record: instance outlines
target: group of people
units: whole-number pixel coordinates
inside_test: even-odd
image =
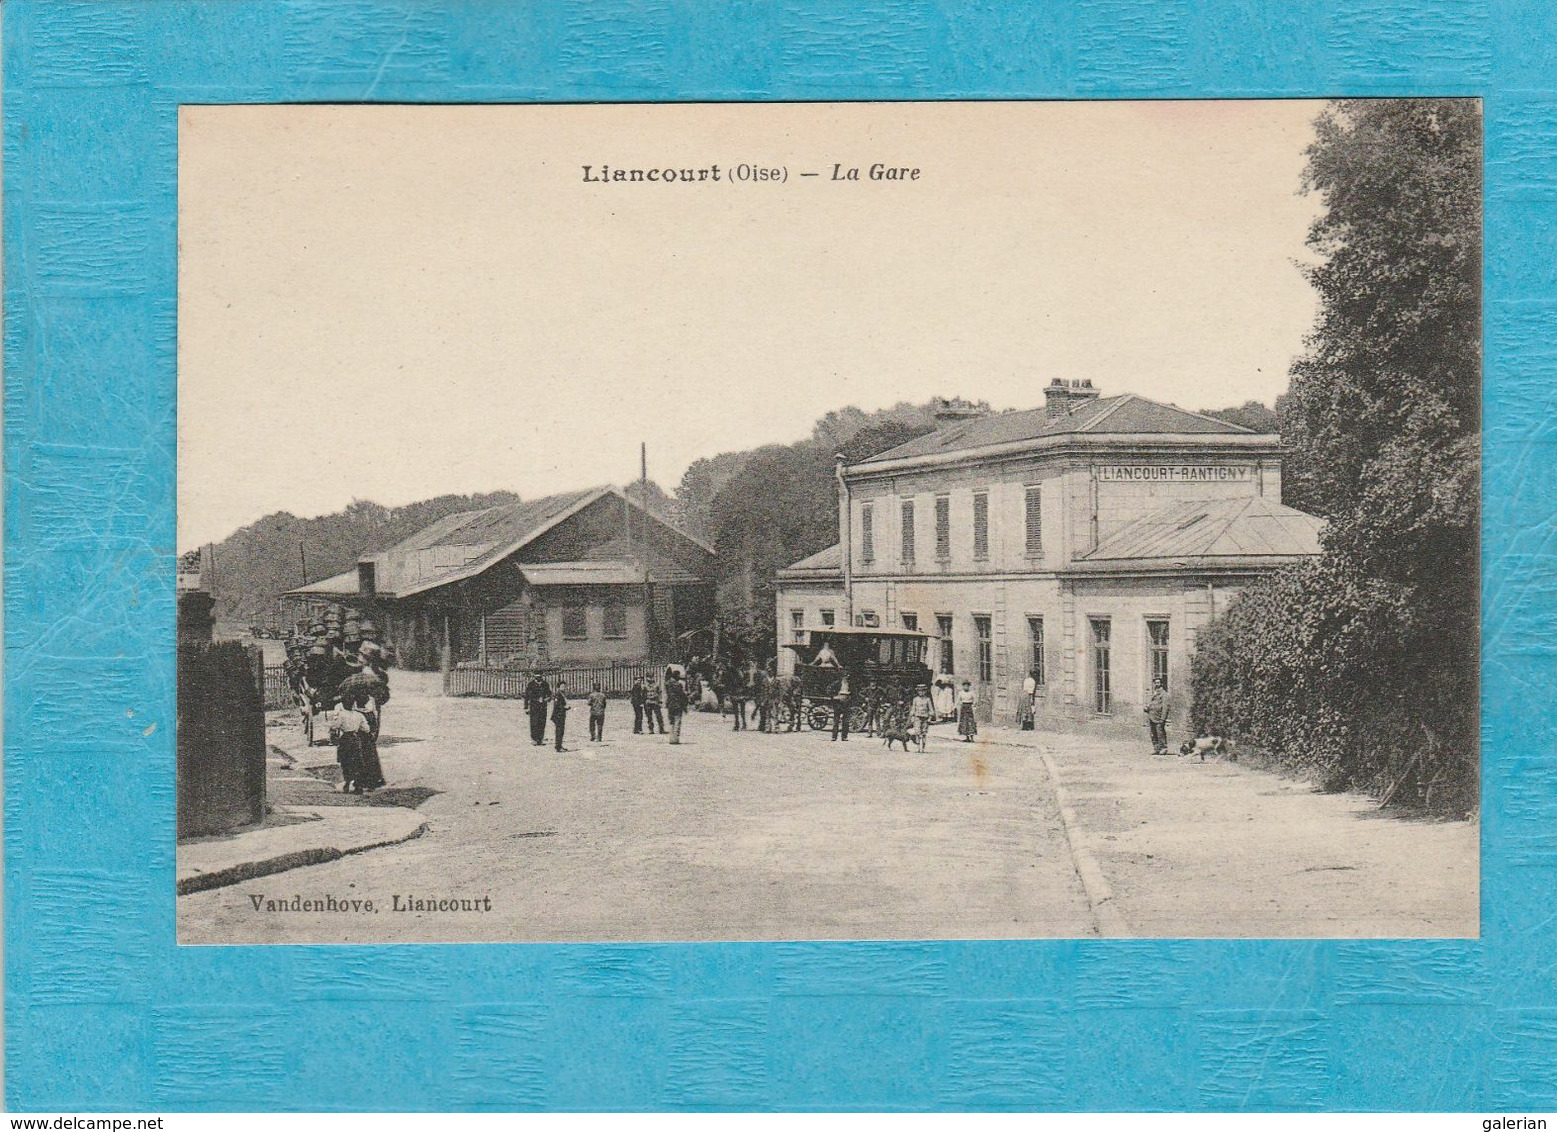
[[[731,665],[715,673],[709,689],[710,710],[731,709],[732,730],[778,731],[783,718],[787,718],[788,730],[796,733],[805,727],[799,683],[794,677],[779,677],[753,662],[743,666]],[[919,685],[914,696],[873,716],[873,729],[902,726],[924,750],[930,726],[937,721],[956,719],[958,736],[965,742],[973,742],[978,732],[976,709],[979,697],[970,680],[963,679],[960,689],[947,677]],[[680,744],[685,715],[698,700],[703,681],[684,665],[670,664],[650,678],[635,678],[628,695],[632,716],[632,734],[668,735],[670,744]],[[545,746],[549,724],[553,749],[563,752],[571,704],[566,681],[533,672],[522,694],[533,746]],[[854,706],[849,674],[833,657],[832,664],[839,672],[829,703],[833,741],[848,741]],[[608,697],[597,681],[585,696],[589,722],[589,743],[604,742]],[[814,665],[829,668],[825,644]]]
[[[310,742],[316,741],[318,721],[325,721],[341,767],[343,792],[362,794],[387,785],[378,752],[383,707],[390,699],[387,660],[374,625],[353,611],[331,606],[317,619],[303,624],[288,643],[283,671],[308,724]]]
[[[647,683],[641,677],[635,680],[629,695],[634,714],[633,732],[668,735],[670,744],[680,744],[683,719],[690,705],[689,676],[679,665],[668,665],[658,678]],[[554,685],[539,673],[532,673],[524,692],[525,709],[528,716],[532,745],[545,745],[547,724],[551,724],[555,751],[563,751],[570,706],[566,682],[559,678]],[[586,699],[589,715],[589,742],[603,742],[608,699],[600,684],[595,681]]]

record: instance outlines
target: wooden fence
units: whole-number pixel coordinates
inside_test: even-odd
[[[268,665],[264,669],[263,704],[265,711],[279,710],[291,707],[294,703],[284,667],[279,665]]]
[[[558,680],[564,681],[570,697],[586,696],[597,681],[608,696],[623,697],[628,695],[635,680],[652,681],[663,666],[660,662],[615,662],[602,665],[554,667],[537,670],[554,689]],[[524,689],[532,674],[529,669],[462,666],[449,670],[444,676],[443,687],[445,696],[471,696],[497,698],[523,698]]]

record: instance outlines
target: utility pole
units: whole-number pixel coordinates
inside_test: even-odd
[[[306,560],[306,554],[305,541],[300,535],[299,544],[299,549],[302,573],[302,586],[308,585],[308,574]]]
[[[642,525],[645,536],[645,553],[643,557],[644,583],[647,587],[649,580],[649,571],[647,557],[647,547],[649,530],[647,520],[649,510],[647,492],[647,471],[646,442],[641,442],[640,449],[640,505],[644,515],[644,521]]]

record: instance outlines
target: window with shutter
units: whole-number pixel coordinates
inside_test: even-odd
[[[1046,684],[1045,664],[1044,622],[1042,617],[1028,616],[1030,646],[1030,673],[1037,685],[1042,686]]]
[[[938,559],[944,560],[950,558],[950,500],[948,495],[938,495],[935,502],[936,542],[936,554]]]
[[[901,561],[905,564],[912,564],[915,560],[915,525],[914,502],[910,500],[903,500],[901,506]]]
[[[869,503],[863,503],[861,509],[861,520],[862,530],[861,549],[862,561],[867,564],[874,561],[873,505]]]
[[[973,549],[974,557],[980,560],[987,559],[989,552],[989,497],[987,492],[976,492],[973,496]]]
[[[954,669],[953,615],[949,614],[936,614],[938,642],[938,671],[943,674],[952,674]]]
[[[1033,557],[1042,556],[1042,524],[1041,487],[1029,485],[1026,489],[1025,500],[1026,554]]]
[[[1160,681],[1164,689],[1168,688],[1169,664],[1169,622],[1165,620],[1147,620],[1150,676],[1153,682]]]

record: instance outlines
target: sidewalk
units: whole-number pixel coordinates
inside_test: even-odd
[[[176,892],[184,895],[339,858],[415,838],[426,831],[426,822],[415,810],[392,804],[390,792],[364,796],[340,794],[333,783],[307,771],[306,767],[333,763],[333,753],[326,747],[307,748],[292,713],[285,713],[285,727],[270,726],[267,762],[267,817],[263,823],[229,834],[186,840],[177,845]]]
[[[1139,743],[1068,734],[993,730],[979,737],[994,743],[1038,748],[1049,757],[1073,811],[1079,860],[1091,855],[1106,879],[1112,906],[1124,922],[1119,934],[1164,937],[1475,937],[1479,931],[1479,823],[1403,817],[1379,812],[1373,799],[1354,794],[1324,794],[1302,781],[1236,763],[1149,754],[1144,731]]]
[[[417,812],[397,807],[341,807],[310,808],[277,806],[264,824],[229,835],[194,839],[180,843],[177,849],[177,894],[182,895],[228,885],[308,865],[318,864],[359,852],[412,839],[427,830],[426,823]]]

